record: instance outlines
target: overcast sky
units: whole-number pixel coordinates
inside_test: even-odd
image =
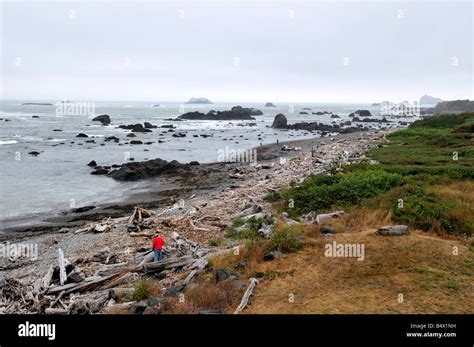
[[[7,99],[45,99],[141,101],[182,101],[194,97],[206,97],[214,101],[362,102],[416,100],[425,93],[445,99],[473,98],[473,1],[411,2],[280,2],[272,1],[251,3],[247,2],[115,2],[111,1],[71,3],[33,2],[2,2],[1,48],[2,98]]]

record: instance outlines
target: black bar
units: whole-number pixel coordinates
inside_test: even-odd
[[[130,346],[123,344],[128,341],[134,346],[153,346],[216,345],[225,346],[230,344],[247,345],[255,345],[259,341],[267,346],[271,343],[291,342],[291,347],[303,344],[313,346],[327,346],[334,343],[353,344],[357,345],[375,343],[381,347],[390,345],[403,346],[473,346],[474,338],[474,315],[235,315],[101,315],[79,316],[2,315],[0,319],[0,347],[33,345],[38,346],[55,346],[78,345],[87,347],[91,345],[116,346]],[[55,340],[50,340],[46,337],[18,337],[19,325],[27,322],[37,324],[55,324]],[[409,337],[406,333],[441,333],[456,334],[456,336],[425,337]]]

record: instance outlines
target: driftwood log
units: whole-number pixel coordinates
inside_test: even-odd
[[[67,278],[66,267],[68,263],[69,262],[65,259],[64,254],[61,248],[59,248],[58,251],[59,274],[60,284],[63,286]]]
[[[246,307],[255,287],[258,282],[259,281],[255,278],[250,278],[248,287],[242,298],[241,302],[235,311],[234,314],[238,314]]]

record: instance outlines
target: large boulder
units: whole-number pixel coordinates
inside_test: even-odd
[[[133,132],[150,132],[152,131],[148,129],[143,126],[142,124],[138,123],[136,124],[135,124],[131,130]]]
[[[110,119],[109,115],[105,114],[101,115],[100,115],[92,119],[92,121],[98,121],[102,123],[102,125],[107,125],[111,123],[111,119]]]
[[[148,129],[157,128],[157,126],[152,124],[148,122],[144,122],[144,127]]]
[[[271,127],[273,128],[280,129],[286,128],[287,124],[287,119],[285,115],[281,113],[276,115],[273,122]]]

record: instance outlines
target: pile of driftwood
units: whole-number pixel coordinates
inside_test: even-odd
[[[116,294],[121,291],[120,286],[134,281],[142,274],[157,274],[165,272],[164,283],[186,286],[195,276],[204,270],[208,262],[206,257],[209,251],[194,242],[174,233],[164,253],[169,255],[164,259],[155,263],[153,252],[149,251],[129,258],[126,262],[110,264],[111,255],[105,250],[91,259],[80,258],[73,262],[68,260],[61,249],[58,249],[57,264],[50,266],[46,274],[32,283],[24,283],[15,279],[4,279],[0,286],[0,312],[5,313],[73,314],[97,313],[108,307],[114,306]],[[97,264],[94,274],[87,277],[81,266],[98,260],[103,262]]]
[[[136,207],[130,218],[107,219],[99,223],[94,223],[75,231],[79,238],[84,233],[105,233],[118,231],[120,226],[124,226],[127,235],[149,242],[148,238],[157,233],[168,233],[164,251],[165,259],[155,263],[151,251],[131,255],[124,252],[115,254],[105,249],[89,258],[70,261],[66,258],[62,251],[58,250],[57,264],[51,265],[43,277],[32,283],[23,283],[15,279],[4,279],[0,285],[0,313],[90,313],[101,312],[115,305],[116,293],[125,290],[122,286],[134,281],[138,276],[146,274],[152,275],[159,274],[160,282],[163,286],[186,285],[200,272],[206,267],[209,256],[209,250],[199,245],[215,237],[222,237],[222,233],[234,218],[240,217],[245,219],[264,216],[268,204],[263,200],[264,196],[288,185],[301,182],[310,175],[329,171],[326,166],[336,162],[336,167],[362,160],[364,152],[374,146],[374,140],[378,140],[383,134],[368,133],[362,135],[357,139],[344,139],[322,143],[309,154],[274,163],[269,163],[233,168],[230,174],[233,178],[246,180],[242,185],[236,188],[230,187],[221,192],[206,196],[204,202],[198,200],[195,195],[175,203],[170,207],[156,213]],[[237,313],[245,307],[256,283],[252,280]],[[340,215],[342,211],[336,211],[335,215],[319,216],[308,215],[308,219],[316,219],[317,222]],[[270,231],[262,227],[262,234],[267,235]],[[265,169],[272,169],[270,175]]]

